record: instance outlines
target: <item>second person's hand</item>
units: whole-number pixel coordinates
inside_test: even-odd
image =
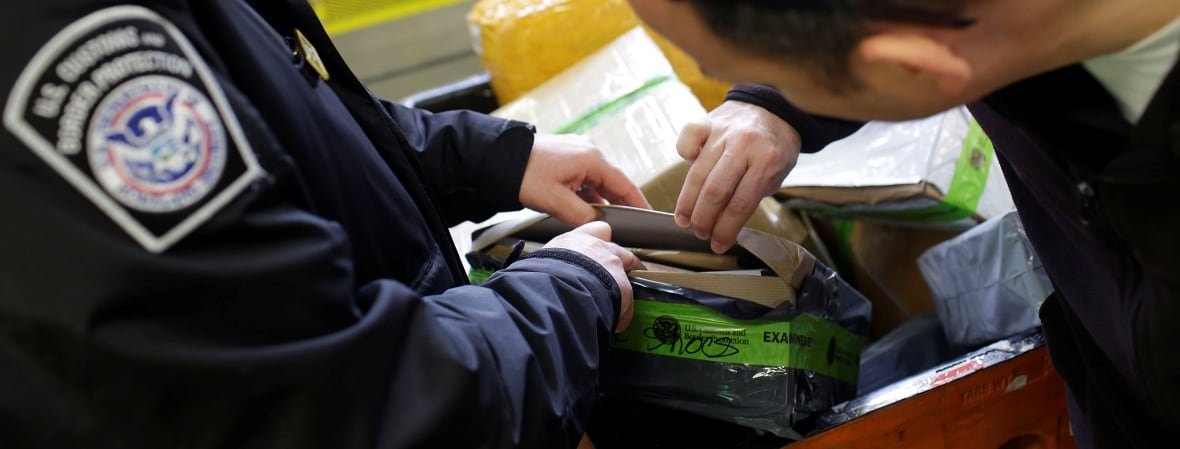
[[[678,153],[691,164],[675,209],[675,223],[684,228],[691,228],[698,238],[710,240],[712,250],[717,253],[728,251],[736,242],[737,234],[757,209],[762,199],[778,190],[787,174],[794,167],[801,149],[800,135],[788,124],[762,107],[735,101],[727,101],[699,121],[685,126],[677,143]]]

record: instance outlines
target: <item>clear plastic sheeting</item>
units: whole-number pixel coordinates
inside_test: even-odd
[[[574,133],[588,136],[602,149],[609,160],[619,166],[636,184],[643,185],[656,178],[662,171],[683,161],[675,151],[675,143],[681,129],[687,124],[704,116],[706,112],[687,87],[677,79],[670,64],[652,40],[638,27],[522,96],[494,111],[491,115],[532,123],[543,133]]]
[[[1041,304],[1054,290],[1025,233],[1017,212],[1012,212],[992,219],[950,240],[934,246],[919,257],[918,264],[935,300],[935,305],[948,340],[953,344],[962,345],[982,344],[1022,333],[1039,326],[1038,310]]]

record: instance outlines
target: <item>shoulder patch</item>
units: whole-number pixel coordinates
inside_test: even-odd
[[[211,217],[263,174],[224,94],[207,66],[177,27],[151,10],[135,6],[118,6],[97,11],[69,25],[42,47],[23,71],[11,93],[4,112],[4,126],[150,252],[163,252]]]

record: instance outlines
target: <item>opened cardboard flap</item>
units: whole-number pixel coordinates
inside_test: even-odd
[[[775,197],[782,199],[801,198],[836,205],[862,204],[869,205],[876,205],[903,201],[916,198],[929,198],[941,201],[944,194],[934,185],[928,182],[921,181],[914,184],[879,186],[847,187],[819,186],[798,186],[784,187],[775,193]]]
[[[702,253],[711,253],[709,242],[696,238],[690,230],[683,229],[676,225],[671,213],[614,205],[596,205],[600,219],[612,226],[612,240],[620,246],[648,250],[669,250]],[[741,257],[751,256],[761,262],[796,292],[801,286],[803,281],[812,271],[816,259],[805,249],[796,243],[756,230],[745,228],[738,233],[737,244],[725,255]],[[574,228],[545,214],[539,214],[501,223],[478,231],[472,245],[473,251],[483,252],[505,239],[512,238],[536,242],[545,242]]]

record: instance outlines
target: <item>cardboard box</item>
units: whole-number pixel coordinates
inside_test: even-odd
[[[840,250],[837,257],[840,261],[841,273],[855,288],[869,298],[873,304],[872,337],[879,337],[934,308],[934,299],[918,264],[918,258],[930,248],[960,235],[957,231],[909,227],[863,220],[834,222],[838,230],[834,238]]]
[[[900,122],[870,122],[855,133],[829,145],[817,153],[801,155],[797,165],[776,195],[789,207],[839,218],[869,220],[912,227],[962,230],[1015,209],[990,141],[965,107],[958,107],[923,119]]]
[[[599,206],[602,220],[612,225],[613,241],[635,252],[649,267],[628,273],[635,291],[635,316],[629,329],[616,338],[611,358],[604,362],[603,391],[615,401],[678,410],[788,437],[797,437],[792,428],[795,418],[820,411],[854,396],[860,345],[868,329],[871,307],[866,300],[798,244],[749,228],[741,230],[736,247],[722,255],[711,254],[706,243],[676,226],[670,213],[614,206]],[[473,239],[472,251],[468,256],[473,268],[473,279],[484,279],[502,266],[510,248],[518,246],[525,255],[571,227],[545,215],[539,214],[482,228]]]
[[[612,224],[613,242],[632,250],[653,268],[629,273],[631,277],[660,282],[670,280],[697,283],[703,291],[733,291],[742,289],[755,277],[765,277],[767,291],[750,291],[750,296],[739,297],[772,308],[785,304],[817,314],[834,305],[823,302],[823,297],[810,298],[815,302],[797,303],[796,293],[816,266],[816,260],[805,248],[788,240],[747,227],[739,233],[737,245],[727,253],[719,255],[711,252],[708,242],[698,239],[689,231],[676,226],[670,213],[620,206],[598,205],[599,219]],[[471,251],[467,255],[473,267],[486,267],[490,264],[502,263],[513,246],[520,242],[526,255],[554,237],[574,229],[546,214],[533,212],[515,219],[504,221],[476,231],[472,239]],[[756,296],[773,296],[778,299],[764,301],[751,299]],[[733,285],[723,285],[722,279],[729,279]],[[701,282],[696,279],[708,279],[718,282]]]

